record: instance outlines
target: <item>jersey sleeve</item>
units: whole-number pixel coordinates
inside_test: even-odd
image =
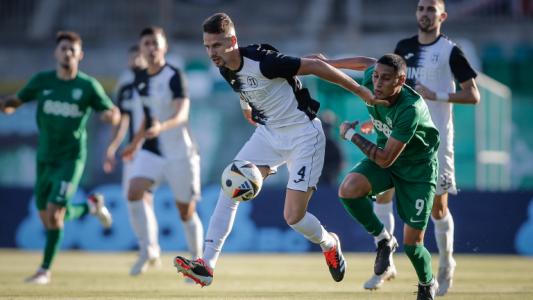
[[[91,100],[91,107],[100,112],[101,111],[109,110],[110,109],[114,106],[110,98],[108,97],[100,83],[97,80],[93,79],[91,81],[93,92],[93,96]]]
[[[118,90],[116,98],[116,104],[119,109],[121,113],[125,113],[129,114],[131,113],[130,108],[125,105],[126,100],[130,99],[134,97],[133,92],[134,92],[133,85],[131,84],[125,84],[127,85],[122,85]]]
[[[301,63],[301,59],[296,57],[287,56],[275,51],[267,50],[264,55],[260,62],[260,69],[262,74],[266,77],[270,79],[277,78],[291,78],[297,75]]]
[[[450,67],[453,74],[456,80],[457,80],[461,83],[473,78],[477,78],[477,73],[475,72],[466,58],[462,50],[459,47],[455,46],[453,47],[450,57]]]
[[[38,93],[40,89],[40,74],[35,74],[22,89],[18,91],[17,95],[16,95],[18,99],[19,99],[23,102],[28,102],[36,99]]]
[[[175,73],[170,80],[169,85],[173,95],[173,99],[177,99],[188,98],[187,83],[185,77],[181,71],[177,70],[176,71]]]
[[[414,135],[419,122],[420,117],[417,113],[416,106],[410,106],[402,111],[397,118],[397,120],[394,125],[392,130],[391,137],[396,139],[403,143],[407,144],[411,139]]]

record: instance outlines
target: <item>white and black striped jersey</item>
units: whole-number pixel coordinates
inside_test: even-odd
[[[144,70],[136,73],[135,84],[136,91],[140,97],[146,122],[145,129],[151,128],[153,120],[157,120],[163,122],[173,117],[176,113],[176,106],[174,101],[180,101],[188,97],[186,82],[184,76],[180,70],[168,64],[166,64],[157,74],[150,75]],[[196,147],[187,124],[183,124],[174,128],[164,131],[157,137],[153,139],[146,139],[142,148],[158,155],[165,157],[179,158],[186,157],[196,152]]]
[[[115,91],[115,101],[117,106],[120,110],[122,115],[128,115],[129,119],[128,136],[129,142],[131,142],[135,133],[140,127],[143,117],[143,111],[140,99],[135,90],[134,79],[135,81],[135,73],[141,70],[129,69],[127,71],[123,72],[119,78]]]
[[[245,47],[240,47],[241,65],[238,70],[234,71],[224,67],[220,67],[220,72],[235,92],[240,94],[241,106],[245,107],[249,106],[252,110],[252,116],[255,122],[275,128],[296,124],[300,124],[308,122],[315,117],[318,107],[309,108],[310,103],[319,104],[310,98],[306,89],[302,89],[301,83],[296,76],[300,65],[300,58],[283,55],[270,45],[263,44],[259,45],[255,44]],[[303,91],[307,95],[301,95]]]
[[[414,88],[417,82],[419,82],[435,92],[455,93],[456,89],[455,80],[461,83],[476,77],[477,73],[472,68],[461,49],[452,41],[446,36],[441,34],[432,44],[420,44],[418,40],[418,35],[399,41],[394,52],[405,59],[407,66],[407,84]],[[432,118],[441,135],[441,147],[450,148],[453,152],[453,131],[452,104],[448,102],[434,101],[426,101]]]

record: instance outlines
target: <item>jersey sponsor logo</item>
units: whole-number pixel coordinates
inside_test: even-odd
[[[247,82],[250,87],[254,88],[258,86],[258,82],[256,78],[249,76],[247,78]]]
[[[77,104],[58,101],[50,100],[46,100],[43,106],[43,112],[47,114],[58,116],[76,118],[83,116],[83,114],[80,110]]]
[[[387,124],[385,124],[379,120],[377,120],[372,117],[371,116],[372,122],[373,124],[375,129],[381,132],[388,138],[389,138],[392,132],[392,128],[391,130],[392,125],[389,127]],[[388,120],[387,121],[388,123]]]
[[[76,89],[73,89],[71,93],[73,100],[77,101],[80,100],[83,94],[83,90],[78,88],[74,88]]]
[[[425,81],[423,82],[432,81],[436,81],[438,77],[438,73],[435,69],[431,69],[420,67],[408,67],[407,70],[407,78],[413,80],[417,80],[417,81],[422,79]]]

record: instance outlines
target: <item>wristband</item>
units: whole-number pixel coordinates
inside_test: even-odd
[[[446,92],[436,92],[436,101],[443,102],[449,102],[449,94]]]
[[[354,135],[355,135],[356,131],[352,128],[348,129],[344,136],[346,140],[352,141],[351,140]]]

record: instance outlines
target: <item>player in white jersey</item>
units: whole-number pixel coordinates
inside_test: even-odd
[[[441,26],[447,17],[444,0],[419,0],[417,7],[416,15],[419,26],[418,35],[399,41],[394,52],[403,57],[407,65],[407,84],[415,88],[426,101],[433,121],[439,131],[441,143],[438,150],[439,172],[432,213],[435,231],[435,236],[439,252],[439,269],[437,277],[439,288],[437,295],[445,295],[452,284],[456,263],[452,256],[453,250],[454,222],[448,207],[448,193],[457,193],[455,181],[454,160],[452,104],[477,104],[480,100],[480,96],[475,80],[477,75],[470,65],[460,48],[440,31]],[[391,234],[394,230],[394,219],[392,205],[393,192],[389,191],[377,197],[374,209],[377,215]],[[367,289],[377,289],[387,280],[396,277],[396,269],[393,264],[388,271],[379,276],[374,274],[363,286]],[[455,79],[460,83],[461,90],[456,92]]]
[[[234,159],[247,160],[257,165],[264,177],[274,173],[280,165],[287,164],[289,175],[285,199],[284,217],[288,225],[312,242],[320,245],[325,256],[331,275],[335,281],[341,281],[344,276],[346,264],[342,254],[338,237],[333,233],[327,232],[316,217],[307,211],[307,205],[318,181],[323,166],[325,139],[320,120],[315,117],[320,104],[311,98],[307,89],[303,88],[296,75],[313,74],[321,78],[337,84],[360,96],[368,103],[379,104],[385,102],[374,99],[371,92],[340,71],[319,60],[285,56],[269,45],[252,45],[239,48],[233,23],[229,16],[223,13],[216,13],[203,22],[203,41],[208,55],[235,92],[239,93],[244,116],[253,124],[258,125],[255,131]],[[213,272],[224,242],[231,230],[239,203],[232,200],[221,192],[206,235],[204,255],[202,259],[190,260],[179,256],[175,258],[174,264],[181,273],[203,286],[211,284],[213,277]]]
[[[130,275],[142,274],[150,265],[159,264],[160,251],[158,240],[158,227],[153,208],[144,199],[154,186],[164,179],[172,190],[183,226],[188,247],[192,257],[196,258],[202,255],[203,226],[196,211],[196,204],[200,196],[200,160],[196,145],[193,140],[188,125],[190,102],[187,94],[185,78],[180,70],[166,63],[165,56],[168,47],[166,36],[162,28],[156,27],[149,27],[142,30],[140,37],[140,51],[147,63],[147,69],[136,73],[134,84],[143,106],[144,116],[142,123],[131,144],[127,146],[123,153],[123,158],[130,159],[135,155],[132,167],[128,195],[129,211],[134,231],[139,241],[140,251],[138,260],[131,269]]]

